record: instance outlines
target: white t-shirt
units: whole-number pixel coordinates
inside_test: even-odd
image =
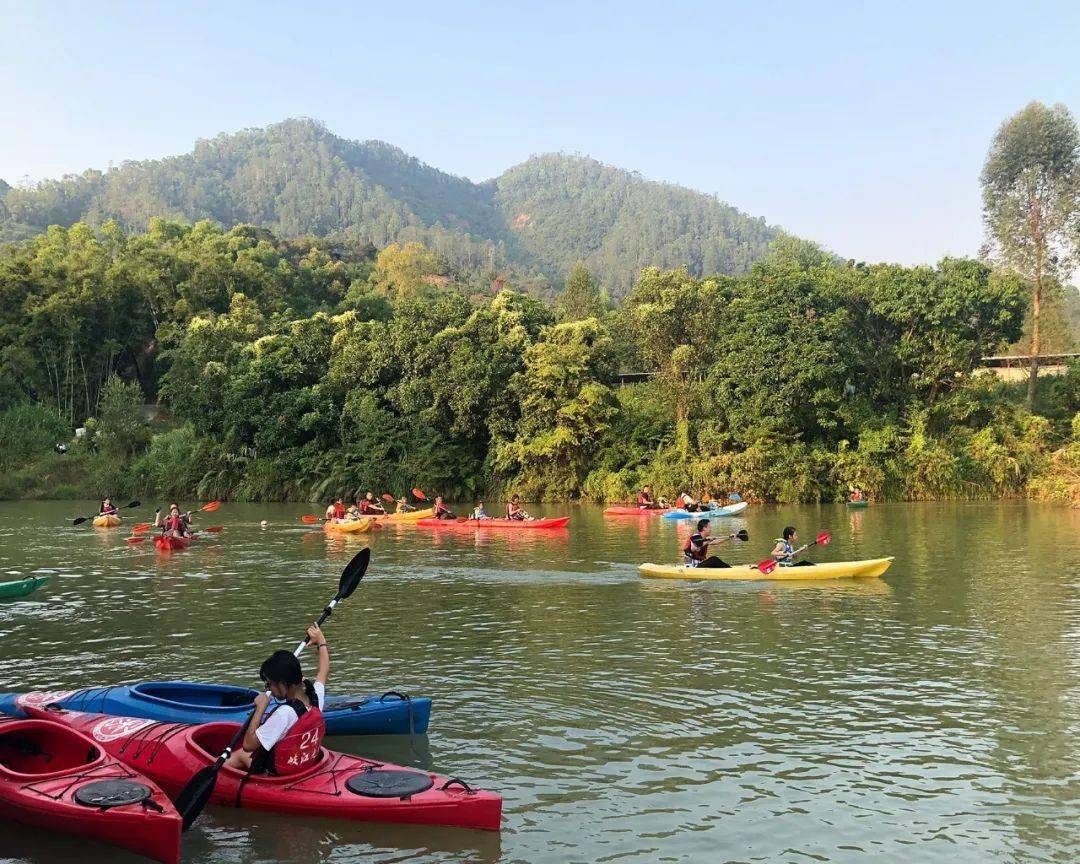
[[[283,703],[277,703],[277,707],[273,710],[256,731],[256,737],[264,750],[269,751],[286,736],[292,726],[298,722],[299,718],[296,712],[290,705]],[[316,680],[313,685],[318,701],[318,707],[322,710],[325,700],[325,685]]]

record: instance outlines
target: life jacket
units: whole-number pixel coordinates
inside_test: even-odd
[[[333,506],[333,519],[344,519],[346,515],[346,509],[344,505],[335,503]]]
[[[686,493],[682,493],[676,500],[676,504],[681,508],[687,508],[695,503],[693,499]]]
[[[706,547],[700,544],[703,538],[700,533],[695,533],[689,536],[682,549],[684,556],[685,562],[687,566],[696,566],[705,559]],[[695,542],[698,544],[696,547]]]
[[[361,500],[358,504],[358,509],[361,514],[368,514],[372,512],[372,505],[370,501],[366,498]]]
[[[523,509],[518,505],[513,505],[512,503],[508,503],[506,509],[506,518],[514,520],[524,520]]]
[[[110,505],[107,507],[101,506],[99,515],[109,515],[114,514],[118,511],[115,505]]]
[[[167,532],[175,531],[181,534],[186,533],[186,524],[181,516],[169,516],[164,521],[163,529]]]
[[[325,734],[325,723],[322,712],[317,706],[306,707],[298,700],[292,700],[286,703],[297,713],[298,720],[287,733],[269,752],[269,765],[273,774],[283,776],[300,772],[315,762],[319,757],[322,741]]]
[[[782,538],[776,538],[778,543],[782,543],[784,548],[784,554],[781,556],[774,556],[779,564],[782,566],[790,566],[793,562],[792,555],[794,551],[794,548],[789,541]]]
[[[651,507],[654,503],[652,496],[643,492],[639,492],[637,502],[639,507]]]

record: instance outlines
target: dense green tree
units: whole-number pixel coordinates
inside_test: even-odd
[[[605,296],[595,284],[587,266],[583,261],[578,261],[566,277],[565,285],[555,304],[556,315],[560,321],[576,321],[592,317],[601,318],[606,311],[608,304]]]

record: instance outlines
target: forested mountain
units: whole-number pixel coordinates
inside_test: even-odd
[[[55,224],[118,222],[126,231],[145,230],[153,216],[192,222],[210,218],[227,227],[243,222],[266,227],[281,236],[340,236],[343,241],[382,247],[394,241],[421,240],[450,264],[468,273],[490,276],[507,269],[533,284],[559,286],[575,260],[585,260],[613,296],[625,295],[642,266],[687,267],[691,273],[744,273],[752,262],[761,259],[778,230],[712,197],[676,186],[646,181],[635,174],[580,157],[554,154],[535,157],[481,184],[444,173],[381,141],[356,142],[337,137],[316,121],[295,118],[269,127],[199,141],[191,153],[161,160],[126,162],[105,172],[93,170],[21,189],[0,184],[0,240],[22,239]]]

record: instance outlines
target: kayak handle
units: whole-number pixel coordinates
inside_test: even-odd
[[[475,791],[464,781],[458,778],[451,778],[440,787],[440,791],[444,791],[453,786],[460,786],[466,794],[471,795],[475,794]]]
[[[410,697],[406,694],[396,691],[388,691],[380,697],[380,702],[385,702],[388,697],[392,696],[401,701],[410,701]]]

